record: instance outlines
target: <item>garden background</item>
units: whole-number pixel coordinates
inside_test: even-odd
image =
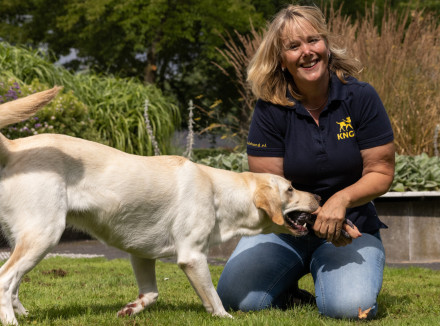
[[[43,132],[63,133],[100,142],[128,152],[142,155],[167,154],[183,154],[208,165],[240,171],[247,169],[245,150],[246,136],[255,100],[245,82],[245,67],[259,43],[266,23],[288,1],[274,0],[179,1],[57,0],[0,0],[0,103],[58,84],[64,86],[63,95],[33,119],[1,131],[12,138]],[[440,3],[435,1],[389,0],[391,1],[296,1],[302,4],[317,4],[326,14],[331,31],[338,36],[336,41],[346,46],[365,66],[358,78],[373,85],[383,100],[394,129],[397,148],[396,178],[392,187],[393,191],[440,190],[439,138],[440,126]],[[186,148],[172,141],[175,131],[189,130],[190,138]],[[192,148],[192,141],[202,136],[210,141],[207,149]],[[228,148],[222,148],[220,142],[228,139]]]
[[[57,85],[65,86],[63,92],[34,118],[0,131],[11,139],[46,132],[62,133],[95,141],[138,155],[179,154],[212,166],[238,171],[248,169],[244,149],[249,121],[255,101],[245,83],[245,66],[261,39],[261,33],[268,19],[289,1],[277,0],[160,0],[0,0],[0,103]],[[382,98],[394,128],[397,148],[396,176],[391,191],[440,191],[439,133],[440,115],[440,2],[436,0],[345,0],[315,1],[326,13],[330,28],[363,64],[364,68],[358,78],[372,84]],[[114,313],[134,296],[136,289],[128,260],[50,258],[42,262],[24,279],[21,294],[31,311],[30,317],[20,319],[21,324],[58,325],[145,325],[230,325],[231,321],[208,316],[184,276],[175,265],[158,263],[158,280],[161,298],[147,313],[128,319],[117,319]],[[383,289],[379,297],[380,313],[369,325],[433,325],[439,322],[439,271],[417,268],[387,268],[385,269]],[[274,310],[234,314],[236,325],[348,325],[356,322],[325,319],[311,306],[285,311]],[[425,252],[440,246],[434,224],[429,223],[430,218],[437,215],[425,213],[428,199],[413,204],[421,207],[422,215],[409,218],[408,228],[421,227],[421,242],[426,241]],[[395,231],[402,220],[397,210],[405,210],[402,202],[389,202],[387,207],[397,222],[389,227]],[[409,242],[398,232],[391,240],[402,253]],[[176,133],[184,131],[190,136],[180,147],[172,141]],[[309,275],[301,280],[301,287],[313,292],[313,281]],[[211,265],[214,284],[218,281],[223,266]],[[208,140],[207,148],[193,148],[193,141],[203,137]],[[313,4],[313,1],[296,1],[302,4]],[[437,196],[432,201],[438,206]],[[225,139],[229,145],[222,148]]]

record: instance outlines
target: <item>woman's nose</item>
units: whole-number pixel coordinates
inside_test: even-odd
[[[303,44],[302,47],[302,51],[303,55],[310,55],[312,51],[311,52],[311,48],[309,44]]]

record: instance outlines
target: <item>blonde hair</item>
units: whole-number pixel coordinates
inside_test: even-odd
[[[333,37],[328,30],[324,15],[318,7],[309,6],[290,5],[278,13],[269,25],[261,43],[250,63],[248,67],[248,75],[247,80],[250,84],[252,91],[256,97],[275,104],[286,105],[291,105],[295,104],[286,97],[286,91],[288,90],[295,100],[301,100],[302,96],[296,86],[292,76],[288,73],[283,72],[281,65],[281,54],[284,48],[283,39],[286,29],[293,24],[297,24],[301,26],[301,20],[309,23],[319,34],[324,40],[331,54],[331,58],[329,61],[329,70],[337,75],[337,76],[344,84],[346,76],[353,75],[360,72],[361,68],[360,62],[348,55],[345,48],[341,48],[329,40]]]

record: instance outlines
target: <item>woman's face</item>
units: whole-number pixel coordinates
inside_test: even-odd
[[[298,87],[306,87],[312,83],[321,81],[325,78],[328,79],[328,70],[329,50],[325,41],[313,27],[306,21],[300,24],[296,23],[286,28],[283,37],[283,49],[281,55],[281,67],[288,69]]]

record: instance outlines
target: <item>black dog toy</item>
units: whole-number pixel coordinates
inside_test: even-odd
[[[288,218],[295,222],[296,224],[301,225],[307,224],[312,225],[314,225],[317,216],[316,215],[304,212],[292,212],[288,214]],[[348,233],[348,232],[343,229],[342,228],[341,233],[345,238],[351,239],[351,237]],[[350,227],[354,229],[354,225],[350,220],[346,219],[345,219],[344,223],[348,224]]]

